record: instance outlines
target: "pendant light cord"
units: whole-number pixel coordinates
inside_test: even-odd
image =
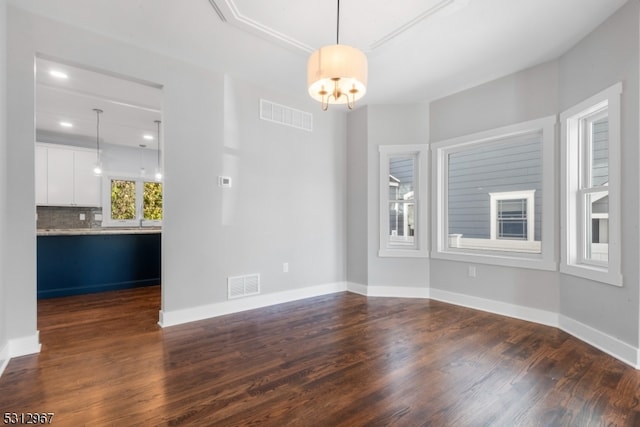
[[[96,127],[96,147],[97,161],[100,161],[100,150],[99,146],[100,136],[100,113],[104,112],[102,111],[104,110],[98,109],[97,108],[93,110],[95,111],[97,116]]]
[[[160,164],[160,126],[161,122],[162,121],[158,120],[153,121],[157,124],[157,167],[159,170]]]
[[[339,44],[339,34],[340,16],[340,0],[337,0],[337,23],[336,40],[336,44]]]
[[[98,153],[99,151],[99,145],[100,133],[99,135],[100,129],[100,112],[98,111],[96,111],[97,117],[97,129],[96,133],[97,137],[96,139],[97,147]]]

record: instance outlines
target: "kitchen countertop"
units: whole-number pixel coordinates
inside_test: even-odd
[[[63,236],[86,235],[101,235],[134,234],[154,234],[161,233],[161,227],[113,227],[109,228],[92,228],[70,229],[37,229],[37,236]]]

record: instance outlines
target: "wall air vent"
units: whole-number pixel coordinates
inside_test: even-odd
[[[260,101],[260,119],[308,131],[313,131],[313,117],[312,113],[306,112],[289,107],[266,100],[262,99]]]
[[[252,274],[250,275],[228,277],[228,299],[232,299],[259,294],[260,292],[260,274]]]

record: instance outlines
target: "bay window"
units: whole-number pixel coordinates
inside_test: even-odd
[[[380,246],[379,255],[393,257],[423,257],[428,255],[427,242],[427,210],[426,206],[427,198],[427,150],[426,145],[387,145],[379,147],[380,157]]]
[[[562,139],[562,174],[563,180],[562,215],[565,228],[561,242],[563,253],[561,268],[562,272],[614,285],[622,285],[620,266],[620,99],[623,86],[619,83],[561,113],[561,122],[563,126]]]
[[[434,190],[436,207],[433,225],[434,231],[432,257],[453,260],[552,270],[556,269],[554,237],[554,145],[556,116],[549,117],[437,142],[432,145],[435,175]]]

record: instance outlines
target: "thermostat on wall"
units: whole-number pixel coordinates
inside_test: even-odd
[[[232,182],[231,177],[221,176],[219,176],[218,179],[218,186],[224,188],[229,188],[232,186]]]

